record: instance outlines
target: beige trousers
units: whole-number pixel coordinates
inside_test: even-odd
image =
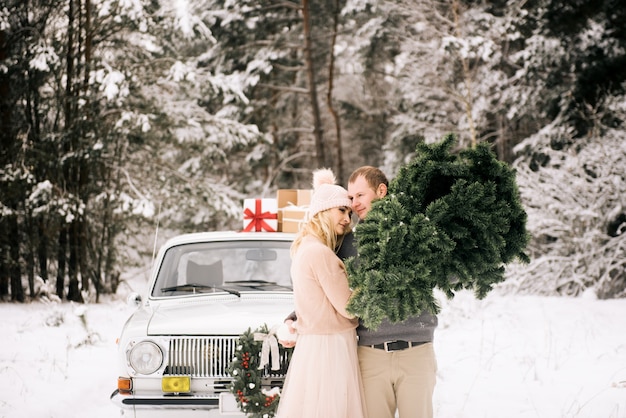
[[[368,418],[395,418],[396,408],[399,413],[399,418],[433,418],[432,400],[436,379],[437,364],[432,343],[427,343],[400,351],[389,352],[379,349],[362,346],[358,346],[358,357],[364,388],[364,393]]]

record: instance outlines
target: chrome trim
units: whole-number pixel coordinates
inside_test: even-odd
[[[221,337],[195,337],[173,338],[170,340],[168,353],[168,362],[165,374],[172,375],[179,375],[184,374],[193,377],[229,377],[226,370],[231,359],[234,358],[235,346],[239,337]]]
[[[194,378],[219,378],[230,379],[227,369],[231,360],[235,357],[235,351],[239,336],[191,336],[189,337],[175,337],[170,339],[164,375],[188,375]],[[286,353],[281,349],[280,369],[275,371],[266,366],[262,378],[284,377],[287,371],[288,361]]]

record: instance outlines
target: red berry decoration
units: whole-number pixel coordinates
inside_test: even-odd
[[[233,382],[229,385],[229,389],[234,395],[240,410],[249,418],[274,418],[279,399],[279,388],[263,387],[262,380],[263,375],[269,372],[269,366],[259,369],[260,355],[263,343],[254,339],[254,333],[268,333],[268,327],[264,325],[253,332],[249,329],[239,336],[236,347],[233,360],[228,367],[228,372],[233,378]],[[289,359],[293,350],[280,347],[281,359],[285,353]],[[280,373],[286,373],[287,364],[283,364]]]

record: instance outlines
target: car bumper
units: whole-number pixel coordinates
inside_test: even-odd
[[[122,411],[122,416],[129,416],[137,418],[144,417],[156,418],[177,417],[245,417],[239,410],[234,397],[229,393],[221,393],[218,397],[200,396],[196,395],[172,396],[139,396],[135,394],[123,394],[116,390],[111,395],[111,401],[117,405]]]

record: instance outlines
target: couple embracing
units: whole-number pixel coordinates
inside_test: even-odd
[[[307,221],[296,236],[291,249],[295,311],[286,320],[298,333],[297,343],[291,361],[277,412],[277,418],[394,418],[397,410],[400,418],[433,418],[432,398],[436,377],[436,361],[432,342],[438,319],[427,312],[398,323],[385,321],[375,330],[365,328],[355,317],[346,311],[346,305],[352,293],[349,287],[343,259],[358,255],[351,225],[352,211],[362,220],[368,214],[373,200],[384,198],[387,193],[388,181],[384,173],[375,167],[365,166],[354,171],[349,179],[347,190],[336,184],[332,171],[325,169],[315,171],[313,180],[314,190]],[[280,341],[287,347],[291,343]]]

